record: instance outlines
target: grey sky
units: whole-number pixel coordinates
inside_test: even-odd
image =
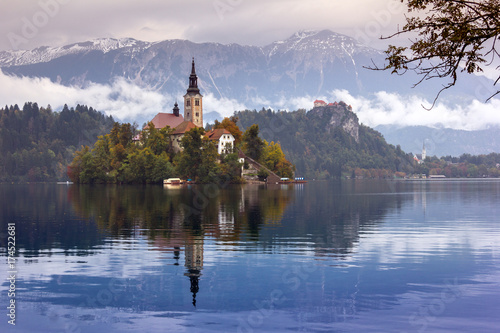
[[[384,44],[377,39],[382,34],[388,34],[396,30],[398,24],[404,23],[403,15],[405,10],[399,0],[198,0],[22,0],[0,0],[1,5],[0,18],[0,50],[17,49],[30,49],[40,46],[59,46],[101,37],[112,37],[116,38],[129,37],[149,41],[156,41],[177,38],[200,42],[237,43],[251,45],[264,45],[274,41],[287,38],[297,31],[308,29],[328,29],[360,39],[363,43],[382,48]]]

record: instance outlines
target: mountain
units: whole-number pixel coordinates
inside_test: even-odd
[[[404,151],[421,154],[424,142],[425,142],[427,156],[459,156],[466,153],[474,155],[487,154],[494,152],[500,152],[500,138],[498,134],[500,130],[498,127],[493,127],[483,130],[470,131],[449,129],[450,128],[434,128],[423,126],[419,126],[399,127],[391,125],[381,125],[374,128],[383,134],[387,142],[395,145],[399,144]]]
[[[259,109],[263,106],[277,108],[292,108],[294,99],[304,97],[313,100],[319,97],[328,96],[333,89],[346,89],[353,95],[365,95],[382,90],[403,94],[425,94],[433,98],[443,82],[432,82],[413,90],[409,89],[417,79],[413,75],[398,76],[385,72],[367,70],[363,66],[370,66],[373,62],[383,65],[385,53],[363,45],[354,39],[328,30],[298,32],[289,38],[263,47],[213,43],[195,43],[185,40],[168,40],[152,43],[129,39],[100,39],[58,47],[42,47],[29,51],[0,51],[0,68],[4,73],[17,76],[46,77],[55,82],[68,86],[86,87],[91,83],[111,84],[117,77],[122,77],[131,82],[169,96],[173,100],[184,94],[192,56],[195,57],[200,87],[204,95],[235,100],[249,108]],[[454,89],[456,95],[471,96],[470,87],[465,86]],[[172,108],[168,104],[164,109]]]
[[[5,67],[29,65],[40,63],[50,62],[52,60],[68,55],[86,53],[92,51],[99,51],[106,53],[117,49],[130,48],[140,49],[141,48],[149,47],[152,43],[143,42],[130,38],[117,39],[109,38],[102,38],[91,41],[72,44],[66,46],[51,48],[46,46],[37,48],[30,51],[21,50],[17,51],[0,51],[0,67]]]

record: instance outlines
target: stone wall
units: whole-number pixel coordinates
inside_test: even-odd
[[[270,184],[274,184],[278,182],[281,178],[276,174],[267,168],[256,161],[247,156],[240,150],[238,152],[240,158],[244,158],[247,163],[248,163],[249,167],[247,170],[243,169],[242,176],[246,179],[254,180],[258,180],[258,177],[250,177],[248,178],[244,177],[245,173],[248,174],[257,174],[261,169],[265,169],[268,173],[269,175],[267,178],[266,183]]]

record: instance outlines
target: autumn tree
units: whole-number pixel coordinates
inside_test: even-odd
[[[267,168],[278,174],[281,177],[291,178],[295,169],[292,163],[291,163],[286,159],[279,142],[276,143],[272,142],[268,144],[266,141],[264,141],[265,145],[261,159]]]
[[[498,58],[497,42],[500,30],[500,0],[400,0],[407,3],[409,14],[406,18],[406,23],[402,29],[391,35],[382,39],[387,39],[403,35],[416,36],[408,47],[390,45],[386,51],[388,63],[382,67],[375,66],[371,69],[384,70],[392,70],[393,73],[402,74],[408,71],[415,71],[421,78],[415,85],[427,80],[435,78],[447,78],[451,80],[438,92],[434,104],[441,92],[456,84],[459,72],[465,72],[470,74],[483,72],[485,67],[493,65]],[[492,84],[497,84],[500,79],[500,74]],[[498,94],[498,90],[491,95],[489,99]]]
[[[225,118],[220,122],[216,120],[215,119],[214,129],[226,129],[232,134],[235,139],[234,145],[237,146],[239,145],[242,139],[242,132],[239,128],[237,124],[238,120],[238,117],[234,116],[229,117],[231,118]]]
[[[170,142],[170,137],[173,131],[169,126],[167,126],[161,129],[156,129],[153,123],[150,121],[140,134],[140,141],[142,146],[151,148],[154,154],[159,155],[164,152],[171,154],[173,151]]]

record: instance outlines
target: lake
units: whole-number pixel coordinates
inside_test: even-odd
[[[351,180],[335,182],[313,182],[297,185],[221,185],[172,187],[154,186],[87,186],[46,184],[0,185],[1,225],[0,236],[2,282],[0,292],[0,332],[404,332],[497,332],[500,322],[500,182],[495,180],[373,181]],[[9,231],[15,232],[15,251],[8,259],[7,243]],[[9,324],[9,303],[15,299],[15,326]],[[15,286],[15,297],[8,296]],[[8,281],[13,273],[16,281]]]

